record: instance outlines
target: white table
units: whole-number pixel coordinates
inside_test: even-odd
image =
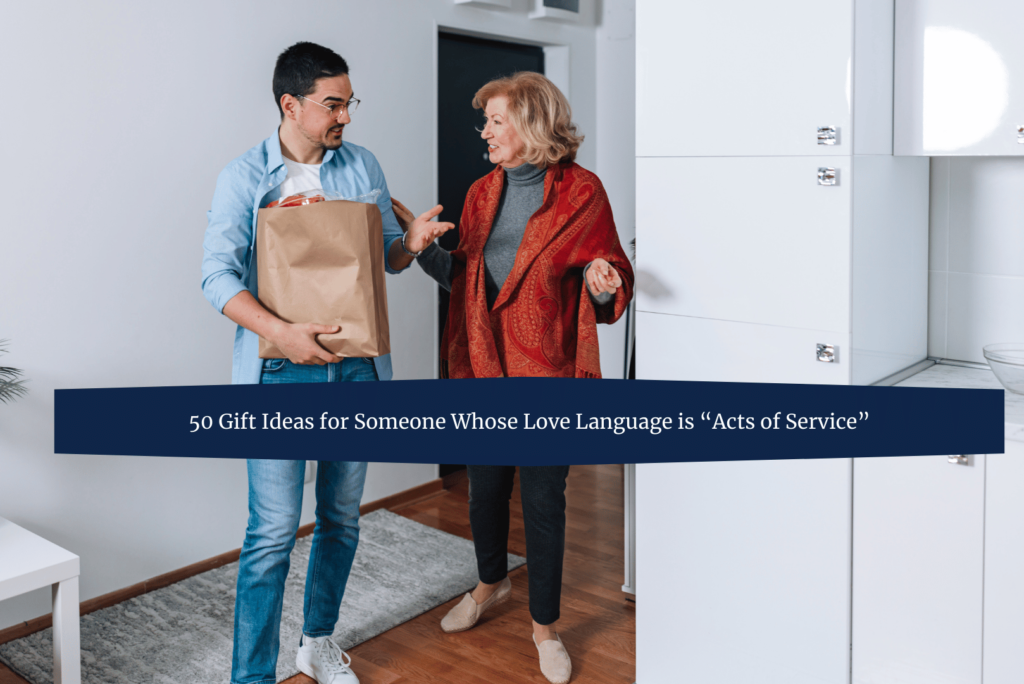
[[[78,556],[0,517],[0,601],[49,585],[52,587],[54,664],[54,684],[81,684],[79,618],[79,586],[80,562]]]

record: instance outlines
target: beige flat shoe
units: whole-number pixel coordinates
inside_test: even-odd
[[[540,668],[543,675],[553,684],[567,684],[571,677],[571,661],[559,636],[556,634],[556,640],[546,640],[538,644],[534,635],[534,642],[538,649],[540,660]]]
[[[499,605],[507,601],[511,594],[511,581],[507,576],[491,596],[481,604],[477,604],[469,592],[463,598],[441,621],[441,626],[444,631],[450,633],[465,631],[473,627],[483,614],[489,607]]]

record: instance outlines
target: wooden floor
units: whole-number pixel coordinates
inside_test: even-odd
[[[572,683],[633,684],[635,677],[635,609],[622,593],[623,571],[623,485],[621,465],[572,467],[567,486],[567,526],[561,614],[559,632],[573,663]],[[487,613],[471,631],[448,635],[439,628],[440,619],[461,599],[456,599],[351,649],[352,667],[362,684],[442,684],[547,683],[539,670],[527,600],[527,566],[509,573],[514,587],[511,600]],[[394,510],[397,514],[465,538],[471,537],[468,519],[468,483],[464,480],[451,489],[426,500]],[[517,484],[514,496],[509,552],[527,555]],[[0,664],[0,684],[22,684],[22,680]],[[314,680],[298,674],[284,684],[314,684]],[[281,657],[294,657],[282,651]]]

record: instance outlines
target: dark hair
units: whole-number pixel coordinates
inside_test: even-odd
[[[309,42],[299,42],[286,49],[277,59],[273,77],[273,90],[276,102],[283,120],[284,115],[280,100],[285,93],[295,96],[305,96],[315,91],[315,80],[349,74],[349,69],[346,61],[331,49]]]

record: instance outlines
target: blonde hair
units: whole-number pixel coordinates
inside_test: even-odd
[[[525,71],[491,81],[478,90],[473,99],[473,108],[484,109],[491,98],[504,95],[508,100],[507,116],[524,144],[519,156],[526,162],[541,168],[546,168],[555,164],[574,161],[579,147],[585,136],[577,134],[577,127],[572,121],[571,106],[562,92],[544,75],[534,72]]]

